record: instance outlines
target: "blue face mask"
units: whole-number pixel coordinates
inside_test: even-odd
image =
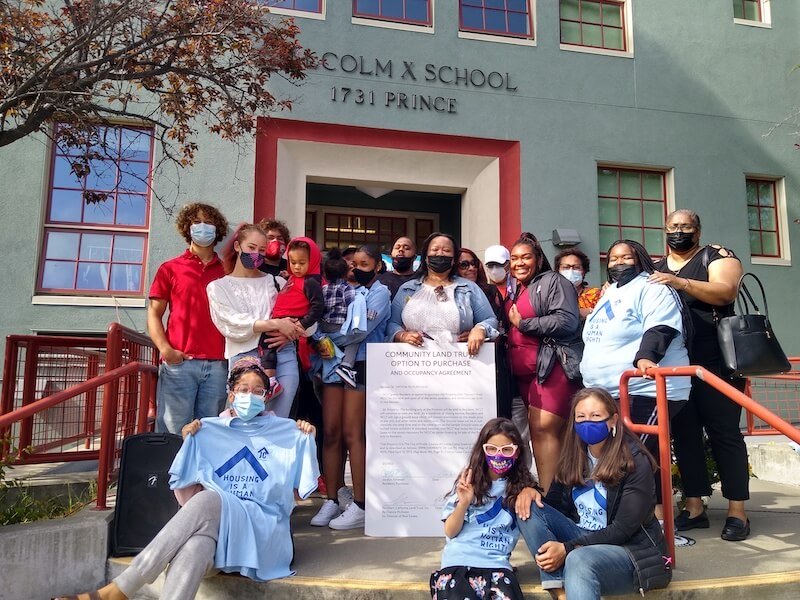
[[[192,224],[190,227],[190,237],[195,244],[201,247],[207,247],[213,245],[216,239],[216,228],[213,224],[201,223]]]
[[[593,445],[601,442],[608,438],[611,433],[606,422],[612,417],[607,418],[599,421],[588,421],[576,422],[574,425],[575,432],[582,441],[588,445]]]
[[[249,421],[265,410],[265,404],[264,399],[260,396],[246,392],[240,392],[235,394],[234,398],[231,405],[238,417],[245,421]]]

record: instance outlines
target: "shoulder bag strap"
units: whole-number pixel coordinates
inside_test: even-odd
[[[749,314],[751,304],[756,314],[761,314],[761,311],[744,282],[745,277],[751,276],[756,281],[761,293],[764,310],[764,316],[768,318],[768,306],[764,288],[762,283],[756,275],[750,272],[743,274],[739,281],[739,293],[737,297],[737,306],[741,314]]]

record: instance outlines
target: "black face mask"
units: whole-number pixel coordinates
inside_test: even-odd
[[[394,271],[399,272],[406,272],[411,269],[414,259],[413,257],[392,257],[392,263]]]
[[[670,248],[679,252],[683,252],[688,250],[695,246],[694,237],[695,233],[676,231],[678,232],[666,233],[666,243]]]
[[[427,257],[428,268],[432,271],[439,274],[445,273],[452,269],[454,258],[451,256],[443,256],[433,255]]]
[[[616,265],[607,269],[608,275],[612,282],[616,282],[618,286],[623,286],[639,274],[639,271],[636,265],[620,264],[621,265]]]
[[[367,271],[356,268],[354,268],[352,272],[355,280],[359,285],[365,286],[373,280],[375,276],[375,271],[371,270]]]

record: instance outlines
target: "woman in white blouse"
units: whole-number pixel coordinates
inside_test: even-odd
[[[402,342],[421,347],[426,338],[442,343],[455,342],[467,342],[469,355],[476,355],[484,341],[495,339],[498,334],[498,321],[485,295],[476,283],[457,276],[458,267],[454,259],[460,255],[458,244],[451,235],[437,232],[428,237],[423,244],[421,254],[423,258],[417,277],[403,284],[394,297],[391,316],[387,331],[387,341]]]
[[[231,256],[226,256],[226,265],[229,275],[210,283],[207,288],[212,320],[225,339],[225,356],[231,365],[244,356],[258,356],[257,346],[261,332],[268,332],[275,337],[282,337],[285,342],[291,342],[303,334],[303,327],[292,318],[270,319],[274,301],[280,286],[273,276],[262,272],[258,268],[263,263],[267,242],[266,234],[256,225],[244,224],[235,232]],[[278,352],[277,377],[284,391],[271,402],[270,409],[282,417],[288,417],[299,382],[299,376],[294,343],[285,343]]]

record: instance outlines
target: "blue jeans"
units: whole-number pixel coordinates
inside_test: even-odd
[[[159,377],[157,385],[157,406],[156,431],[180,434],[182,427],[195,419],[212,416],[216,417],[225,405],[226,395],[227,363],[223,360],[192,359],[173,366],[163,362],[159,368]]]
[[[288,418],[292,408],[295,395],[299,385],[299,370],[297,362],[296,350],[294,344],[290,342],[277,351],[276,378],[281,384],[283,391],[279,396],[267,404],[267,409],[274,412],[277,416]],[[239,359],[248,356],[259,357],[258,348],[250,350],[231,357],[228,361],[229,368]]]
[[[567,555],[565,565],[551,573],[540,569],[541,582],[544,589],[565,589],[568,600],[599,600],[601,595],[615,595],[635,593],[634,578],[634,565],[628,553],[622,546],[603,544],[575,548]],[[517,523],[530,551],[534,556],[541,545],[548,541],[568,542],[585,534],[573,521],[549,505],[542,508],[532,504],[530,518],[526,521],[518,519]]]

